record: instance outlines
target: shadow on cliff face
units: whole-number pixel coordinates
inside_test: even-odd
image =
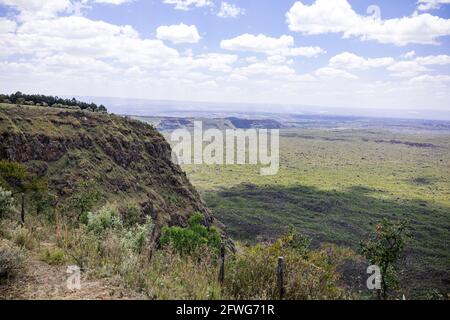
[[[214,212],[216,217],[226,225],[229,233],[233,238],[251,242],[274,239],[287,230],[290,224],[313,239],[313,246],[317,246],[322,242],[330,242],[350,247],[358,251],[360,242],[373,232],[375,224],[383,218],[408,221],[412,236],[405,252],[405,260],[402,265],[405,269],[403,286],[412,289],[416,292],[420,289],[440,288],[448,292],[450,285],[446,279],[450,278],[448,263],[450,256],[448,250],[450,222],[447,216],[450,209],[437,206],[424,200],[397,199],[389,200],[383,197],[382,191],[362,186],[356,186],[344,191],[327,191],[303,185],[287,186],[269,185],[271,186],[239,185],[219,192],[207,192],[203,195],[208,205]],[[350,265],[348,271],[356,267]]]

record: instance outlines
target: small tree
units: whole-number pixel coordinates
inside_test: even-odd
[[[163,226],[160,240],[161,246],[171,245],[175,250],[182,254],[193,254],[199,247],[206,246],[218,252],[221,245],[221,238],[217,229],[213,227],[209,228],[205,227],[202,223],[204,220],[204,216],[200,213],[196,213],[189,219],[187,228],[183,228],[175,226],[171,227]]]
[[[70,200],[72,207],[76,209],[77,213],[77,220],[84,219],[89,211],[90,211],[96,202],[100,199],[101,195],[100,191],[96,187],[93,181],[87,180],[89,181],[82,181],[79,185],[76,191],[72,196]]]
[[[0,160],[0,185],[2,185],[13,190],[13,195],[17,194],[21,194],[21,222],[25,224],[25,199],[26,193],[30,192],[34,194],[43,193],[47,190],[47,183],[45,179],[41,178],[32,177],[28,172],[26,168],[23,164],[17,162],[6,160]]]
[[[0,218],[7,214],[11,209],[13,201],[12,192],[7,190],[4,190],[0,185]]]
[[[31,180],[27,187],[31,194],[31,197],[35,205],[36,210],[36,214],[40,214],[47,208],[51,206],[52,198],[48,192],[48,183],[47,179],[43,178],[36,178]]]
[[[17,162],[12,161],[8,160],[0,160],[0,183],[5,186],[5,185],[14,189],[23,189],[26,182],[29,177],[29,175],[24,165]]]
[[[0,172],[1,184],[12,189],[14,191],[13,194],[21,194],[21,220],[23,224],[25,220],[25,193],[27,189],[27,183],[29,179],[29,175],[24,165],[19,163],[7,160],[2,160],[0,163]]]
[[[406,222],[395,222],[385,219],[376,225],[376,231],[374,236],[370,239],[361,243],[362,254],[373,264],[378,266],[380,269],[382,278],[381,281],[381,290],[383,298],[387,300],[387,294],[388,290],[396,288],[398,286],[397,263],[403,251],[407,237]]]
[[[279,240],[284,247],[289,247],[294,249],[304,256],[306,256],[309,252],[310,251],[311,239],[301,234],[296,230],[294,226],[290,225],[292,226],[289,226],[288,232],[279,239]]]

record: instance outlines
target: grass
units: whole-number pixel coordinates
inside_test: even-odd
[[[41,260],[45,262],[50,265],[60,265],[64,264],[66,260],[65,255],[63,250],[59,248],[45,248],[41,253]]]
[[[312,237],[316,246],[322,242],[332,242],[358,249],[359,243],[381,218],[406,219],[414,236],[407,248],[403,286],[415,294],[435,288],[449,293],[450,237],[450,133],[394,131],[364,129],[290,129],[281,131],[280,144],[280,171],[278,175],[266,177],[259,175],[259,168],[255,166],[184,166],[188,176],[215,214],[227,227],[232,237],[252,243],[276,237],[285,231],[290,223],[300,231]],[[420,146],[411,146],[416,142]]]
[[[0,219],[0,234],[9,242],[14,239],[16,233],[25,233],[37,243],[36,246],[18,248],[11,250],[0,247],[0,278],[12,279],[23,269],[23,252],[49,265],[63,269],[62,265],[79,265],[85,278],[103,280],[119,288],[132,291],[150,299],[202,300],[213,299],[276,299],[278,295],[276,283],[276,264],[278,256],[284,256],[286,260],[286,299],[329,299],[358,298],[358,296],[348,293],[341,281],[341,276],[337,269],[342,261],[355,258],[351,250],[335,247],[324,247],[313,251],[306,247],[300,250],[292,244],[293,236],[286,236],[273,243],[254,246],[236,244],[236,252],[227,251],[226,260],[225,282],[221,284],[218,279],[220,265],[217,252],[205,246],[201,246],[189,254],[180,254],[170,246],[155,250],[150,261],[146,252],[147,243],[142,246],[136,246],[134,240],[141,227],[146,227],[145,236],[154,225],[147,223],[140,226],[127,227],[107,224],[100,229],[93,230],[62,217],[53,222],[31,213],[24,227],[19,225],[11,218]],[[33,278],[23,274],[22,280],[33,282]],[[94,214],[105,215],[105,208]],[[35,284],[27,283],[30,287]]]
[[[24,268],[24,264],[25,254],[23,250],[14,246],[11,246],[7,244],[0,243],[0,284],[6,281],[8,281],[18,276]]]

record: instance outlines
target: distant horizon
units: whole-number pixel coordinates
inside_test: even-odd
[[[159,116],[154,114],[145,114],[147,108],[148,112],[155,111],[159,113],[167,113],[211,112],[246,114],[279,114],[329,116],[337,116],[379,118],[386,118],[423,120],[450,121],[450,110],[431,109],[424,111],[413,109],[407,109],[397,110],[394,108],[377,108],[363,107],[357,108],[329,106],[321,106],[294,104],[268,104],[248,103],[232,102],[228,103],[209,101],[158,100],[152,99],[95,96],[73,96],[65,95],[60,97],[69,98],[74,97],[85,101],[105,104],[109,111],[117,114],[141,116]],[[168,110],[154,109],[159,108],[166,107],[171,104],[172,109]],[[126,104],[134,102],[140,102],[140,104],[132,106]],[[242,109],[243,106],[252,107],[252,109]],[[270,109],[270,107],[278,107],[276,111]],[[187,105],[191,109],[184,109]],[[126,108],[132,108],[128,112]],[[316,110],[308,110],[314,108]]]
[[[0,92],[0,94],[11,94],[19,91],[25,94],[48,95],[68,99],[74,98],[87,103],[103,104],[107,107],[109,112],[115,113],[120,115],[157,117],[181,117],[174,115],[167,114],[217,113],[226,114],[226,117],[236,114],[241,115],[245,114],[272,115],[302,115],[352,117],[359,117],[389,119],[450,121],[450,110],[429,109],[425,111],[414,109],[379,108],[363,107],[354,108],[350,107],[294,104],[256,103],[225,102],[209,101],[165,100],[138,98],[98,96],[90,96],[47,94],[36,92],[25,92],[21,90],[16,90],[10,93],[4,92]],[[184,114],[182,117],[189,117]],[[276,111],[272,109],[276,107]]]

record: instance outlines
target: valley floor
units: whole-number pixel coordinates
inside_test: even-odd
[[[408,222],[412,237],[408,244],[403,265],[402,286],[408,290],[407,295],[425,294],[437,288],[449,293],[450,263],[450,132],[446,130],[425,129],[412,127],[388,129],[384,128],[353,128],[347,123],[345,128],[320,128],[286,129],[280,131],[280,172],[274,176],[260,176],[258,166],[184,165],[188,176],[215,214],[227,227],[228,231],[233,238],[252,243],[271,240],[284,232],[289,225],[311,238],[316,245],[322,242],[330,242],[350,247],[358,252],[360,241],[366,238],[381,219],[404,220]]]

